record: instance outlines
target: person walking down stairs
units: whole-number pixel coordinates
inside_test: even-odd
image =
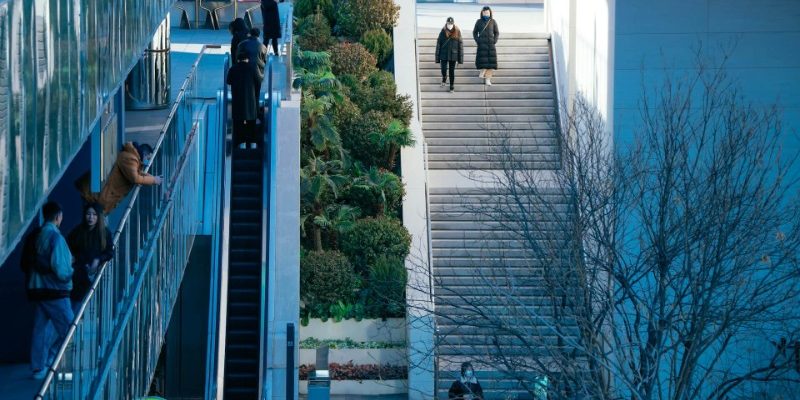
[[[494,72],[498,67],[496,44],[499,37],[499,31],[497,23],[493,18],[492,10],[489,6],[484,6],[481,12],[481,16],[476,22],[473,31],[473,37],[477,45],[476,61],[476,68],[480,70],[479,77],[484,79],[485,85],[492,86],[491,78]]]
[[[438,36],[435,55],[435,62],[441,64],[442,81],[440,86],[445,87],[449,69],[450,89],[450,93],[454,92],[455,77],[454,76],[456,63],[463,64],[463,40],[460,29],[454,23],[453,17],[448,17],[445,25]]]

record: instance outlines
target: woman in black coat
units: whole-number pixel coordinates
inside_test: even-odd
[[[112,258],[114,253],[114,247],[111,233],[105,224],[102,205],[95,203],[85,205],[82,223],[72,230],[68,236],[67,242],[74,259],[73,288],[71,294],[71,298],[74,310],[78,307],[91,288],[92,278],[97,272],[101,265]]]
[[[229,24],[229,31],[232,35],[231,44],[231,55],[235,58],[238,47],[240,43],[248,38],[249,31],[245,22],[243,18],[237,18]]]
[[[482,388],[474,374],[474,370],[470,362],[465,362],[461,364],[461,374],[459,378],[453,382],[448,392],[448,399],[455,400],[484,400]]]
[[[450,84],[450,92],[454,92],[454,75],[456,63],[463,64],[463,39],[459,28],[455,26],[453,17],[448,17],[445,25],[439,35],[437,41],[435,57],[436,62],[441,64],[442,81],[440,86],[444,87],[447,80],[447,73],[449,68]]]
[[[278,39],[281,38],[281,31],[279,11],[277,2],[274,0],[261,0],[261,6],[263,26],[264,45],[269,48],[271,41],[274,54],[278,56]]]
[[[473,33],[473,37],[477,44],[476,63],[476,68],[480,70],[479,78],[484,78],[485,85],[491,85],[491,78],[494,71],[498,68],[497,57],[496,44],[499,37],[499,30],[496,22],[493,17],[490,7],[484,6],[481,12],[481,18],[476,21]]]

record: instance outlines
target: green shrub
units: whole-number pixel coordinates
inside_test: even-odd
[[[361,115],[361,111],[357,105],[347,96],[343,96],[342,100],[334,108],[334,113],[333,120],[338,132],[342,132],[349,131],[354,126]]]
[[[343,254],[336,251],[312,251],[304,255],[301,260],[300,281],[301,296],[307,307],[312,310],[312,314],[327,314],[331,305],[342,303],[351,303],[355,293],[361,285],[361,279],[354,271],[353,266]]]
[[[358,116],[352,125],[339,131],[342,145],[344,149],[349,151],[351,156],[356,160],[361,162],[368,167],[378,165],[383,158],[383,154],[375,149],[370,138],[373,133],[378,132],[382,132],[386,130],[390,121],[392,120],[392,116],[388,113],[380,111],[372,110]]]
[[[402,259],[381,256],[370,266],[368,284],[367,289],[369,292],[367,303],[367,314],[377,316],[383,318],[403,316],[405,311],[405,293],[407,281],[407,276],[405,267]]]
[[[403,183],[399,177],[393,173],[385,169],[374,167],[367,171],[359,172],[343,196],[345,202],[359,208],[364,214],[362,215],[376,217],[384,215],[391,216],[397,216],[400,209],[405,192]]]
[[[357,221],[351,229],[343,234],[341,239],[340,248],[353,264],[356,270],[364,276],[381,256],[403,260],[408,255],[411,241],[411,237],[407,230],[398,220],[384,217],[378,218],[367,218]]]
[[[326,51],[336,42],[331,33],[331,27],[325,16],[320,13],[314,13],[301,19],[298,26],[298,30],[297,43],[300,48],[304,50],[317,51]]]
[[[384,29],[372,29],[363,34],[360,41],[376,58],[378,62],[378,65],[383,65],[389,57],[393,48],[392,38],[388,35]]]
[[[390,113],[392,119],[398,119],[406,125],[409,125],[413,112],[413,105],[409,96],[396,94],[397,88],[392,74],[385,71],[374,71],[362,82],[342,82],[348,89],[350,96],[363,112],[367,112],[373,110]]]
[[[359,38],[367,31],[373,29],[390,29],[395,26],[399,15],[399,6],[395,5],[394,0],[339,0],[336,9],[336,18],[337,22],[336,27],[340,34],[354,38]]]
[[[331,49],[331,54],[334,74],[339,75],[351,74],[361,79],[367,77],[370,73],[376,69],[377,60],[364,46],[359,43],[344,42],[336,45]]]
[[[318,9],[331,23],[335,23],[335,16],[333,0],[294,0],[294,17],[298,18],[303,18],[316,13]]]

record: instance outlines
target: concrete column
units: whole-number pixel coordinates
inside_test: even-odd
[[[125,84],[126,94],[126,105],[128,110],[143,110],[167,108],[171,104],[170,87],[171,83],[170,74],[170,30],[169,15],[167,15],[154,34],[153,38],[140,59],[130,73]]]
[[[416,4],[415,0],[394,0],[400,7],[399,21],[394,29],[394,72],[399,94],[409,95],[414,103],[414,114],[410,126],[416,142],[415,146],[402,149],[401,160],[402,179],[406,186],[406,196],[403,202],[403,223],[412,235],[412,245],[410,254],[406,261],[409,283],[406,291],[407,303],[407,337],[409,370],[408,383],[408,398],[415,400],[431,399],[435,397],[435,344],[433,308],[433,289],[431,285],[431,275],[428,239],[427,199],[427,174],[425,168],[424,139],[418,112],[419,108],[416,47],[417,25]]]

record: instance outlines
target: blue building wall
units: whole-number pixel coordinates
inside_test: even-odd
[[[46,195],[50,191],[85,141],[110,97],[122,83],[157,27],[165,17],[174,0],[55,0],[45,1],[23,0],[0,0],[0,263],[14,247]]]

